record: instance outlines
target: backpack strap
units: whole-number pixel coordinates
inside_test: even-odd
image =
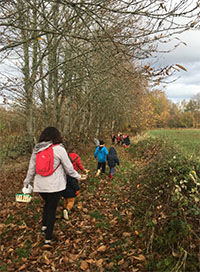
[[[53,170],[53,173],[56,171],[61,164],[61,162],[60,162],[57,167]],[[52,144],[51,146],[52,148],[57,145],[60,145],[58,144]]]
[[[73,163],[78,159],[78,155],[74,160],[71,159],[72,164]]]
[[[53,173],[56,171],[61,164],[61,162],[60,162],[57,167],[53,170]]]

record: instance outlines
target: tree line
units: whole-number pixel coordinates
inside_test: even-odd
[[[87,139],[120,129],[124,127],[131,127],[134,132],[142,131],[150,127],[170,125],[169,116],[176,116],[176,106],[170,104],[162,91],[152,90],[151,86],[159,84],[165,77],[184,67],[173,64],[169,67],[163,67],[156,70],[152,68],[149,61],[154,57],[159,50],[159,43],[166,43],[171,40],[173,36],[188,29],[198,27],[198,1],[170,1],[166,4],[156,0],[134,1],[130,0],[124,1],[100,0],[96,1],[88,0],[54,0],[50,1],[40,0],[22,0],[0,2],[0,65],[4,68],[1,73],[0,94],[3,98],[5,104],[9,104],[9,109],[1,108],[1,131],[6,123],[6,129],[23,131],[32,139],[45,127],[50,125],[55,126],[70,138],[78,137]],[[10,73],[10,69],[15,69],[15,73]],[[14,129],[13,123],[17,124]],[[186,20],[177,20],[179,18]]]

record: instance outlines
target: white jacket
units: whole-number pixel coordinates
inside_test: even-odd
[[[32,180],[33,182],[33,191],[36,192],[48,192],[46,193],[54,192],[58,192],[64,190],[66,187],[66,174],[67,174],[77,179],[81,178],[77,171],[75,171],[66,151],[63,145],[61,144],[57,145],[53,147],[54,155],[54,170],[59,164],[59,166],[52,175],[44,177],[38,174],[36,174],[35,166],[36,156],[37,153],[49,147],[52,143],[50,142],[43,142],[39,143],[34,147],[32,155],[29,164],[27,175],[24,181],[24,186],[27,186]]]

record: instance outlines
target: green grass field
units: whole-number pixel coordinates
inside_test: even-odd
[[[148,135],[154,137],[160,137],[165,138],[171,143],[175,144],[182,151],[187,155],[194,158],[200,158],[200,129],[156,129],[148,132]]]

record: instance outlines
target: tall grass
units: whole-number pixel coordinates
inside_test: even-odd
[[[193,158],[200,158],[200,129],[155,129],[157,130],[152,130],[148,132],[148,135],[152,137],[158,137],[164,139],[166,138],[166,140],[174,145],[179,149],[186,155]]]

